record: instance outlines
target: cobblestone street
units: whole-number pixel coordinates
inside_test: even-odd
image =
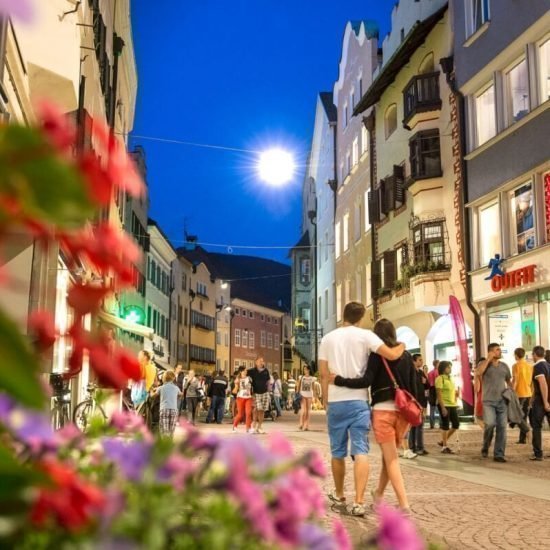
[[[440,548],[459,549],[550,549],[550,525],[547,521],[550,496],[550,474],[547,462],[530,462],[531,445],[516,445],[517,431],[508,430],[507,464],[497,464],[490,459],[482,459],[479,452],[480,448],[481,430],[476,426],[469,425],[460,432],[460,450],[456,456],[441,456],[437,443],[439,430],[426,430],[426,447],[430,454],[413,460],[400,460],[416,523],[428,541],[439,544]],[[285,412],[282,421],[265,423],[266,431],[280,430],[291,440],[298,453],[314,447],[322,453],[328,464],[330,457],[324,412],[313,413],[311,432],[300,432],[297,427],[297,417],[290,412]],[[363,519],[342,517],[352,535],[357,548],[367,539],[374,526],[374,517],[372,512]],[[366,495],[375,487],[380,466],[380,455],[377,444],[371,446],[371,472]],[[232,436],[230,424],[219,426],[202,425],[202,429]],[[347,484],[348,501],[352,494],[352,476],[349,468]],[[395,503],[391,487],[386,494],[388,502]],[[550,433],[545,432],[545,448],[550,449]],[[327,492],[332,488],[330,476],[324,484]],[[339,513],[331,511],[326,521]],[[458,450],[455,439],[453,447]]]

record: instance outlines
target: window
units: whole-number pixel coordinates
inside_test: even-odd
[[[249,310],[248,312],[248,316],[250,319],[254,319],[254,312]]]
[[[243,329],[242,334],[241,346],[244,348],[247,348],[248,346],[248,331],[247,329]]]
[[[518,121],[526,115],[529,111],[529,84],[528,77],[527,60],[524,58],[509,70],[505,74],[506,121],[508,126]]]
[[[489,0],[467,0],[466,4],[468,31],[468,36],[473,34],[489,20]]]
[[[328,231],[325,231],[325,240],[324,255],[324,259],[326,263],[328,261],[329,249],[329,236]]]
[[[344,164],[342,162],[340,165],[340,183],[344,183],[343,182],[345,178],[344,168]]]
[[[348,278],[345,282],[344,289],[344,304],[348,304],[350,302],[351,298],[351,282]]]
[[[265,348],[266,346],[266,333],[263,329],[260,334],[260,347]]]
[[[522,253],[535,248],[536,244],[534,206],[534,193],[533,184],[530,182],[523,184],[510,192],[509,194],[511,221],[510,225],[512,241],[512,245],[515,249],[515,253]]]
[[[418,72],[420,74],[426,74],[434,72],[434,57],[433,52],[431,52],[425,56],[419,67]]]
[[[366,286],[365,305],[368,306],[372,303],[372,283],[371,279],[372,263],[368,263],[365,267],[365,278]]]
[[[340,246],[340,241],[341,225],[340,221],[335,224],[335,258],[337,259],[339,258],[341,253]]]
[[[202,283],[197,281],[196,287],[197,289],[197,294],[198,294],[202,296],[207,297],[207,287],[206,285]]]
[[[336,319],[338,323],[342,320],[342,285],[337,283],[336,288]]]
[[[476,137],[475,142],[477,147],[491,139],[496,133],[495,100],[495,91],[493,83],[474,96],[474,102]]]
[[[355,300],[361,303],[363,303],[362,289],[362,282],[361,273],[357,272],[355,276]]]
[[[429,222],[415,226],[413,229],[414,258],[415,264],[421,264],[427,267],[429,263],[433,267],[438,266],[442,268],[445,266],[443,222]]]
[[[277,350],[278,350],[280,345],[279,336],[278,334],[274,334],[274,349]]]
[[[267,347],[268,349],[272,349],[273,345],[273,334],[270,332],[268,332],[267,335]]]
[[[355,101],[355,90],[352,88],[350,93],[349,102],[350,105],[352,110],[354,109],[356,104]]]
[[[187,278],[186,274],[182,274],[182,291],[185,291],[187,288]]]
[[[432,73],[416,75],[412,78],[403,92],[404,106],[404,124],[410,120],[418,113],[434,111],[440,109],[442,104],[439,87],[439,72],[430,72]]]
[[[480,266],[487,266],[489,262],[497,253],[501,254],[500,225],[500,210],[498,200],[483,206],[479,209],[478,227],[479,235],[479,256]]]
[[[361,237],[361,231],[362,211],[361,213],[362,208],[360,203],[356,203],[354,209],[354,239],[356,243]]]
[[[387,108],[384,116],[385,128],[385,138],[388,139],[393,133],[397,127],[397,105],[394,103]]]
[[[241,313],[242,317],[246,317],[245,318],[247,317],[247,310],[243,309],[242,308]]]
[[[550,37],[547,37],[545,41],[538,46],[538,60],[540,84],[540,104],[550,99]]]
[[[363,95],[363,84],[362,77],[361,75],[358,79],[358,86],[357,84],[358,92],[358,98],[361,99]]]
[[[322,323],[322,315],[323,311],[322,306],[322,296],[319,296],[318,298],[317,311],[317,323],[320,324]]]
[[[361,137],[361,154],[364,154],[368,152],[368,132],[367,128],[363,125],[362,124]]]
[[[249,334],[249,340],[248,345],[249,343],[249,349],[252,349],[252,351],[255,347],[255,333],[252,331],[250,331]]]
[[[321,239],[318,243],[317,258],[318,263],[317,268],[319,269],[321,268],[323,259],[322,255],[323,247],[324,245],[322,240]]]
[[[436,177],[442,176],[440,153],[440,146],[439,129],[418,132],[409,142],[411,171],[411,176],[414,180]]]
[[[369,209],[368,204],[369,190],[367,189],[364,193],[364,218],[365,232],[369,231],[371,226],[370,222]]]
[[[238,315],[236,316],[240,315],[240,308],[236,307],[235,310],[235,315]]]
[[[343,218],[343,249],[345,253],[349,248],[349,213],[346,213]]]
[[[263,323],[265,320],[265,315],[263,314],[260,315],[260,319]]]
[[[229,345],[229,335],[230,334],[226,333],[224,335],[224,344],[227,348]]]
[[[344,124],[344,128],[346,128],[348,124],[348,107],[347,102],[344,106],[344,118],[343,120]]]
[[[151,269],[152,271],[150,279],[151,283],[156,286],[156,277],[157,269],[155,260],[152,260],[151,265]]]
[[[219,331],[217,331],[216,338],[217,345],[221,345],[221,340],[222,342],[221,336],[221,332]]]
[[[239,359],[235,359],[234,362],[234,371],[236,372],[240,366],[240,361]]]
[[[348,151],[346,154],[346,176],[350,174],[352,166],[351,161],[351,153]]]
[[[241,345],[241,330],[239,329],[235,329],[235,345],[236,347],[240,347]]]
[[[356,136],[353,141],[352,148],[352,165],[353,167],[357,165],[358,164],[359,156],[359,140],[358,136]]]
[[[327,320],[328,320],[329,312],[329,293],[328,289],[325,289],[324,294],[324,319]]]
[[[397,265],[397,250],[389,250],[384,252],[383,262],[384,266],[384,275],[381,280],[385,289],[393,289],[395,285],[395,281],[398,280]]]
[[[309,285],[311,281],[311,262],[310,258],[301,258],[300,263],[300,281],[302,285]]]

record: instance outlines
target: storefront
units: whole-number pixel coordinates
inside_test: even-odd
[[[503,359],[510,367],[514,362],[514,350],[518,347],[522,347],[526,350],[529,358],[534,345],[543,345],[546,349],[550,344],[549,329],[550,307],[550,272],[547,266],[550,266],[550,244],[506,260],[500,267],[501,274],[494,274],[488,269],[478,270],[472,274],[473,299],[480,311],[482,335],[482,353],[484,354],[488,344],[494,342],[499,343],[503,352]]]

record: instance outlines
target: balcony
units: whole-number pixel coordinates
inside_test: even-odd
[[[403,91],[404,103],[404,116],[403,125],[405,129],[412,129],[420,122],[435,118],[434,114],[441,109],[442,103],[440,96],[439,83],[439,72],[413,76]]]

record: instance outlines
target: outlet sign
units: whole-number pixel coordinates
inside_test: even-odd
[[[512,271],[507,271],[502,274],[493,276],[490,280],[493,292],[500,292],[509,289],[523,286],[535,282],[535,275],[536,265],[532,264]]]

